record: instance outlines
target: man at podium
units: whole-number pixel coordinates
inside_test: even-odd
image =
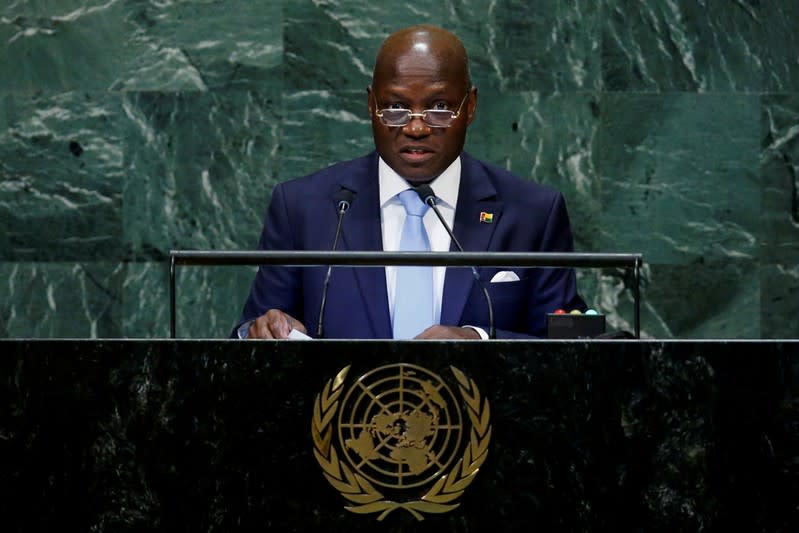
[[[372,153],[275,186],[259,243],[259,249],[330,251],[333,245],[339,216],[342,228],[336,249],[353,251],[419,251],[524,252],[572,252],[573,241],[564,199],[559,192],[517,177],[500,168],[471,157],[463,151],[466,134],[477,109],[477,89],[471,84],[466,49],[455,35],[437,26],[419,25],[398,30],[384,41],[376,57],[371,86],[367,88],[367,103],[376,149]],[[585,305],[577,292],[574,270],[562,268],[478,269],[479,283],[468,268],[422,267],[337,267],[332,270],[323,313],[320,320],[326,269],[262,265],[257,272],[234,335],[243,338],[283,338],[309,332],[326,338],[417,339],[485,339],[495,330],[497,338],[543,337],[546,329],[546,314],[559,308],[585,310]],[[484,288],[489,293],[494,313],[491,323]],[[454,231],[454,242],[444,224]]]

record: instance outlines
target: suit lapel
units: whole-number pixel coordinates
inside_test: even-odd
[[[465,251],[470,252],[487,251],[496,225],[501,221],[503,203],[496,198],[496,190],[476,161],[464,154],[462,158],[462,168],[453,231]],[[471,268],[447,268],[444,286],[441,317],[441,323],[447,325],[458,325],[474,281]],[[491,223],[481,222],[481,213],[491,214]],[[450,250],[457,253],[457,247],[453,241]]]
[[[379,200],[379,187],[377,157],[375,153],[368,161],[367,167],[342,179],[341,186],[349,189],[356,193],[342,226],[342,250],[355,251],[382,251],[381,218]],[[353,271],[358,284],[358,290],[367,310],[367,315],[371,322],[372,333],[375,338],[391,338],[392,334],[387,295],[385,269],[374,267],[355,267]]]

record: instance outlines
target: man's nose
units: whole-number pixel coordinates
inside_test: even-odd
[[[403,127],[403,132],[407,135],[413,137],[420,137],[430,135],[431,128],[424,121],[421,116],[411,116],[408,124]]]

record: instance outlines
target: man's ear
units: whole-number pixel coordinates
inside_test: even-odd
[[[467,124],[469,124],[473,121],[477,106],[477,92],[478,92],[476,87],[472,87],[470,90],[470,95],[468,99],[467,106]]]
[[[372,90],[371,86],[367,86],[367,98],[368,114],[371,120],[372,117],[373,119],[374,105],[374,99]]]

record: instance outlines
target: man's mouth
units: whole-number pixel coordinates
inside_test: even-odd
[[[400,157],[409,164],[417,164],[425,162],[433,156],[433,152],[427,148],[421,147],[406,147],[400,150]]]

